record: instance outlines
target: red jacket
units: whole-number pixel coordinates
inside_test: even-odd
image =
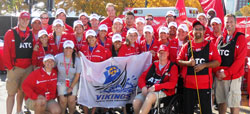
[[[108,33],[112,32],[112,29],[113,21],[111,21],[109,17],[107,17],[101,21],[99,25],[103,24],[107,25],[108,29]],[[116,18],[116,17],[115,16],[115,18]]]
[[[73,28],[69,25],[65,23],[64,26],[65,24],[65,31],[63,31],[69,34],[74,33]],[[53,33],[53,28],[52,30],[53,26],[50,26],[47,28],[48,34],[51,33]]]
[[[212,68],[208,68],[208,75],[197,75],[197,80],[199,89],[208,89],[212,88],[213,79],[212,74]],[[196,85],[195,76],[193,75],[187,75],[187,66],[182,66],[182,70],[181,73],[183,77],[184,81],[184,87],[194,89],[196,89]],[[221,62],[221,58],[218,52],[216,47],[211,43],[210,42],[209,49],[209,62],[212,61],[217,60],[220,64]],[[181,60],[188,61],[188,56],[187,51],[188,53],[188,48],[189,42],[185,43],[187,44],[184,44],[177,58],[177,61]],[[208,41],[205,40],[201,43],[194,43],[193,39],[192,41],[192,49],[195,50],[200,50],[207,45]]]
[[[215,72],[221,69],[224,69],[224,72],[226,76],[226,77],[222,79],[225,80],[231,80],[231,78],[232,76],[232,79],[236,79],[244,75],[245,58],[247,54],[247,45],[246,40],[244,35],[240,35],[237,40],[235,47],[236,47],[235,49],[234,56],[234,60],[233,64],[229,67],[221,67],[221,66],[214,69]],[[223,35],[223,41],[225,44],[227,36],[227,32],[225,31]],[[220,40],[220,38],[218,38],[215,44],[217,47]],[[236,30],[234,34],[233,33],[233,38],[234,38],[237,32]]]
[[[45,96],[46,91],[47,92],[50,92],[49,99],[55,99],[57,96],[56,91],[57,93],[57,70],[53,69],[50,75],[49,75],[45,72],[43,68],[40,68],[30,73],[29,75],[24,81],[22,85],[22,88],[25,94],[25,100],[27,100],[29,98],[33,100],[36,100],[39,95]]]
[[[97,37],[97,40],[98,44],[102,45],[104,48],[110,51],[111,51],[112,45],[112,39],[110,38],[106,38],[108,37],[104,38],[107,40],[104,42],[104,45],[101,44],[101,41],[99,37]]]
[[[88,45],[83,46],[81,50],[80,50],[86,57],[88,59],[93,62],[100,62],[105,60],[111,57],[110,55],[110,51],[108,54],[107,51],[109,50],[107,50],[102,46],[99,44],[97,44],[95,48],[94,48],[92,52],[90,50]]]
[[[168,75],[164,77],[163,83],[153,85],[155,86],[155,91],[159,91],[163,89],[168,89],[163,92],[168,96],[174,95],[175,93],[175,89],[178,79],[178,67],[175,65],[174,64],[171,68],[170,72],[168,72]],[[156,72],[157,75],[162,76],[166,73],[170,65],[170,60],[160,71],[159,66],[159,61],[152,63],[155,64],[155,68]],[[147,69],[147,70],[143,72],[141,76],[139,77],[138,84],[139,88],[141,88],[141,89],[146,86],[146,77],[152,65]]]
[[[52,25],[48,25],[47,29],[46,30],[48,34],[52,33],[53,32],[52,27]]]
[[[206,40],[210,40],[211,41],[215,44],[217,39],[218,38],[221,36],[217,37],[213,34],[210,35],[210,36],[206,38]],[[216,44],[216,46],[217,46],[217,45]]]
[[[60,39],[60,41],[59,45],[56,45],[56,38],[55,38],[53,33],[52,33],[50,34],[49,35],[49,40],[48,41],[50,46],[56,46],[57,53],[56,54],[63,52],[63,45],[64,41],[68,40],[72,40],[76,46],[76,39],[74,38],[72,34],[63,33]]]
[[[16,58],[15,41],[14,34],[12,30],[10,28],[6,33],[4,37],[4,46],[3,50],[4,56],[3,55],[4,64],[8,69],[9,70],[10,70],[15,66],[23,68],[25,68],[29,67],[32,63],[32,59],[16,59],[16,61],[14,64],[14,59]],[[25,37],[25,38],[29,36],[30,35],[30,31],[28,27],[27,28],[25,33],[21,32],[20,31],[18,27],[13,28],[15,29],[20,36],[21,37]],[[33,39],[33,47],[35,43]]]
[[[121,48],[119,49],[118,56],[127,56],[140,54],[140,51],[139,46],[136,42],[135,45],[135,47],[129,46],[126,44],[122,44]]]
[[[48,49],[49,50],[45,51],[41,43],[39,41],[37,45],[39,46],[39,47],[37,51],[33,50],[32,59],[32,65],[40,67],[44,66],[43,65],[43,59],[46,54],[50,54],[55,55],[57,54],[56,50],[57,51],[55,46],[53,47],[49,45],[48,44]]]
[[[79,51],[80,51],[82,47],[82,46],[87,45],[87,41],[84,34],[82,38],[78,43],[78,41],[75,35],[76,34],[72,34],[73,39],[75,39],[76,45],[75,46],[78,52]]]
[[[179,53],[182,47],[182,45],[180,48],[179,44],[179,40],[180,39],[176,38],[172,40],[171,39],[168,46],[169,48],[169,58],[171,62],[173,62],[177,63],[177,61],[176,60]],[[184,41],[183,43],[185,43]]]
[[[153,42],[152,45],[149,46],[149,49],[147,49],[146,42],[145,38],[143,41],[142,40],[139,46],[140,46],[140,50],[141,52],[145,52],[153,50],[155,52],[155,56],[152,58],[152,62],[156,60],[158,60],[157,52],[160,45],[159,43],[156,39],[151,42]]]

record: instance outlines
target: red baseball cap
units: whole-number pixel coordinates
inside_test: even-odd
[[[25,11],[24,11],[20,13],[19,18],[29,18],[30,20],[30,13],[29,13]]]
[[[196,20],[194,22],[193,20],[192,27],[194,27],[196,25],[202,25],[205,29],[205,27],[200,21]]]
[[[167,46],[165,45],[160,45],[159,50],[158,48],[158,52],[162,51],[169,52],[169,50]]]

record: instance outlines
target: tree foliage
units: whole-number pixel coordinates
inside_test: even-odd
[[[244,16],[250,16],[250,6],[248,5],[245,6],[240,9],[240,11],[243,17]]]

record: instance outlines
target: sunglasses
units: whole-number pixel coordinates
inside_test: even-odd
[[[145,20],[153,20],[153,18],[148,18]]]
[[[50,17],[39,17],[42,19],[48,19]]]

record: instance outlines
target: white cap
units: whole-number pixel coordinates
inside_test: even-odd
[[[175,12],[171,10],[172,11],[168,11],[166,14],[167,17],[169,15],[176,16]]]
[[[123,24],[123,20],[120,18],[115,18],[113,22],[114,23],[118,22],[122,24]]]
[[[99,20],[99,16],[98,15],[94,13],[95,14],[92,14],[89,16],[90,20],[95,19]]]
[[[96,32],[93,30],[91,29],[87,31],[85,37],[86,38],[88,38],[88,36],[96,36]]]
[[[43,35],[47,35],[48,37],[48,34],[46,30],[40,30],[38,33],[38,37],[41,37]]]
[[[62,26],[64,26],[64,24],[62,20],[60,19],[55,19],[53,22],[53,26],[57,26],[55,25],[60,24]]]
[[[65,48],[69,47],[73,49],[74,48],[74,44],[73,41],[69,40],[66,40],[63,44],[63,48]]]
[[[75,28],[78,24],[79,26],[79,24],[83,26],[83,24],[81,20],[76,20],[75,22],[74,20],[73,28]]]
[[[211,11],[215,12],[215,16],[216,14],[216,13],[215,9],[211,8],[207,11],[207,15],[210,15],[208,13]]]
[[[117,41],[121,41],[122,43],[122,38],[120,34],[114,34],[112,37],[112,41],[113,43]]]
[[[179,25],[177,30],[181,29],[186,32],[188,32],[188,28],[186,24],[181,24]]]
[[[162,26],[161,28],[160,26],[159,33],[160,34],[162,32],[164,32],[168,34],[169,32],[168,28],[164,26]]]
[[[106,24],[101,24],[99,27],[100,32],[102,30],[108,31],[108,28]]]
[[[31,22],[32,25],[35,21],[40,21],[41,23],[41,19],[36,17],[34,17]]]
[[[138,31],[134,28],[130,28],[127,32],[127,36],[132,33],[137,33],[135,34],[139,35]]]
[[[145,32],[150,32],[152,34],[153,33],[153,29],[151,25],[146,25],[145,27],[144,25],[143,32],[145,35]]]
[[[141,22],[144,24],[145,24],[145,19],[141,17],[137,17],[139,18],[136,18],[136,23]]]
[[[79,20],[81,16],[84,16],[88,18],[88,14],[85,12],[79,14]]]
[[[46,57],[43,58],[43,62],[48,61],[46,60],[53,59],[51,60],[55,61],[55,59],[53,55],[52,54],[48,54],[44,56]]]
[[[175,26],[173,27],[177,28],[177,23],[175,22],[170,22],[168,26],[169,29],[171,26]]]
[[[59,15],[60,13],[64,13],[66,16],[66,13],[64,9],[60,8],[56,10],[56,15],[55,16]]]
[[[204,16],[206,19],[206,15],[204,13],[200,13],[198,14],[196,20],[197,18],[197,21],[200,16]]]
[[[219,19],[221,18],[216,17],[212,18],[212,19],[210,23],[211,24],[214,22],[218,24],[222,24],[221,20]]]

